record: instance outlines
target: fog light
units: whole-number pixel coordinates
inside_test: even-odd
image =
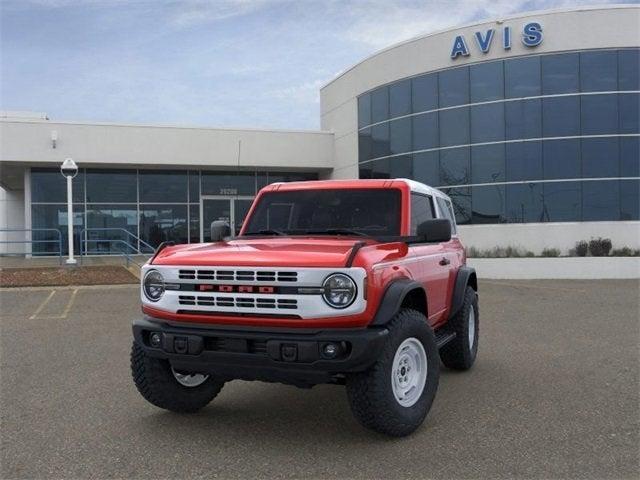
[[[159,348],[161,345],[161,336],[159,333],[155,332],[150,335],[150,342],[151,346],[155,348]]]
[[[339,349],[338,345],[332,343],[328,343],[324,345],[323,350],[323,355],[328,358],[333,358],[338,354],[339,350]]]

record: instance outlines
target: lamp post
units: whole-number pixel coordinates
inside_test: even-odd
[[[69,256],[65,263],[68,265],[75,265],[77,262],[74,256],[73,231],[73,204],[72,183],[72,179],[78,174],[78,168],[72,158],[66,158],[61,166],[61,173],[66,178],[67,184],[67,202],[68,236],[68,240]]]

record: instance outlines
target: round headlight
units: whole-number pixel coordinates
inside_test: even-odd
[[[324,289],[323,298],[327,304],[334,308],[340,309],[345,308],[352,304],[356,297],[357,289],[353,280],[348,275],[337,273],[331,275],[324,280],[323,287]]]
[[[159,300],[163,295],[165,290],[165,286],[164,279],[160,272],[156,270],[151,270],[145,275],[143,283],[143,290],[145,295],[150,301],[155,302]]]

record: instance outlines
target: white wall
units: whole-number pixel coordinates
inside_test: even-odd
[[[81,166],[101,165],[178,166],[235,168],[240,167],[298,170],[329,171],[333,166],[333,134],[325,132],[217,129],[107,124],[87,124],[72,122],[58,122],[38,120],[0,119],[0,162],[30,162],[59,164],[65,157],[71,157]],[[57,132],[56,149],[52,148],[51,134]]]
[[[9,228],[24,229],[24,192],[20,190],[6,190],[0,187],[0,230]],[[21,244],[17,243],[11,244],[0,243],[0,253],[17,253],[25,251],[25,244]],[[24,232],[0,232],[0,241],[16,240],[20,240],[24,239]]]
[[[516,258],[494,259],[469,259],[468,265],[475,269],[479,279],[595,279],[640,279],[640,257],[574,257],[564,258]],[[480,294],[482,294],[482,283],[480,282]]]
[[[511,224],[471,225],[462,225],[458,227],[461,240],[466,248],[473,247],[481,250],[485,250],[497,247],[520,247],[538,254],[545,248],[555,248],[560,249],[562,255],[566,255],[570,249],[574,248],[576,242],[582,240],[589,240],[597,237],[610,238],[614,248],[629,247],[635,249],[640,249],[640,221],[617,221],[615,222],[545,223]]]

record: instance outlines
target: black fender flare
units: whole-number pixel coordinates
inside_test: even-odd
[[[458,270],[451,302],[451,308],[449,318],[453,317],[459,311],[463,304],[466,288],[469,284],[476,292],[478,291],[477,278],[475,269],[467,266],[462,266]]]
[[[407,295],[412,291],[418,289],[422,291],[426,297],[426,293],[422,285],[415,281],[407,278],[402,278],[394,281],[387,287],[378,307],[377,311],[370,325],[373,326],[382,326],[389,322],[400,310],[402,303]]]

